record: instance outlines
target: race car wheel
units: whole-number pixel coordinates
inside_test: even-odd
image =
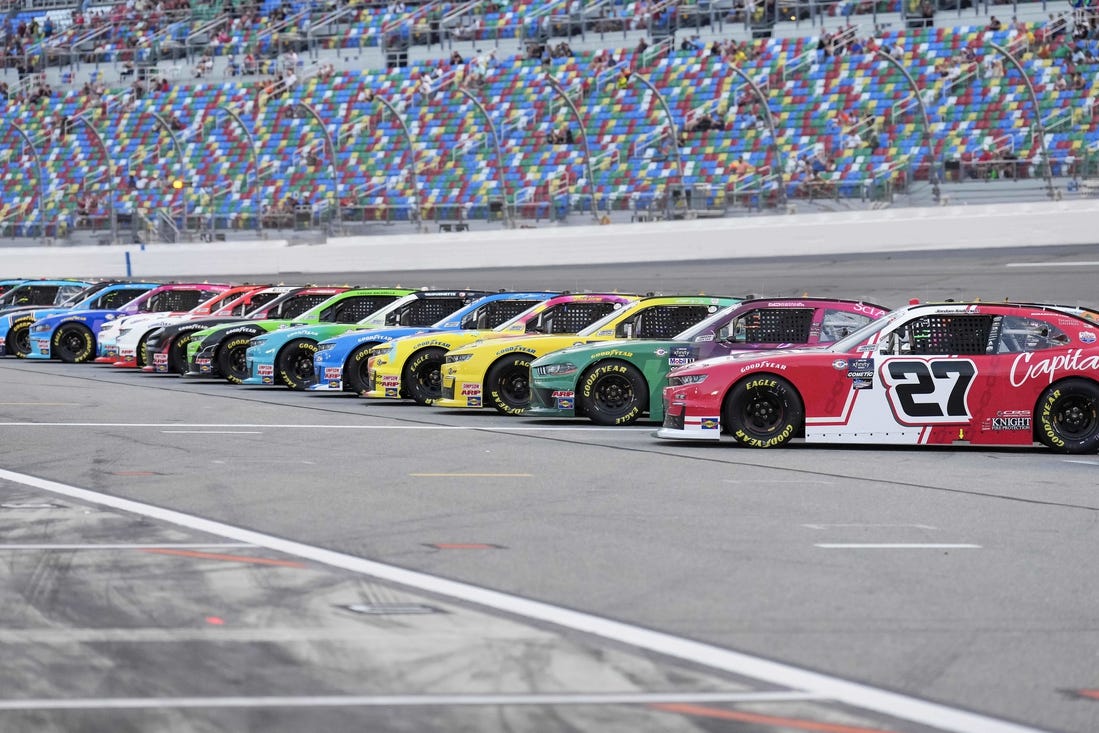
[[[26,358],[30,351],[30,327],[34,319],[23,319],[15,321],[6,338],[6,353],[21,358]]]
[[[804,406],[800,396],[791,384],[780,377],[764,374],[759,374],[742,380],[734,385],[725,398],[722,417],[725,427],[739,443],[752,447],[766,448],[779,446],[787,442],[802,430],[804,421]]]
[[[434,347],[421,350],[413,355],[406,364],[402,381],[407,387],[410,396],[418,405],[429,405],[442,396],[442,383],[441,370],[445,360],[445,349]]]
[[[582,412],[598,425],[626,425],[634,423],[648,408],[648,386],[642,373],[633,365],[622,361],[607,361],[596,364],[585,372],[580,381],[579,405]]]
[[[1038,417],[1037,431],[1039,440],[1055,451],[1065,453],[1090,453],[1099,449],[1099,385],[1089,380],[1080,378],[1070,378],[1049,386],[1040,396],[1035,412]]]
[[[503,414],[518,415],[525,413],[529,406],[530,367],[532,359],[530,355],[517,353],[509,355],[493,364],[488,371],[485,384],[492,406]]]
[[[147,341],[150,333],[145,333],[140,339],[137,345],[135,353],[136,367],[141,368],[150,363],[147,348]]]
[[[296,391],[303,391],[316,381],[313,362],[313,358],[318,349],[317,342],[305,339],[297,339],[289,342],[279,353],[277,360],[277,369],[280,380],[289,388]]]
[[[95,356],[95,337],[87,327],[79,324],[72,323],[63,325],[55,331],[51,347],[52,354],[65,363],[84,363],[90,361]]]
[[[249,376],[247,368],[246,353],[252,335],[244,335],[242,336],[235,336],[227,340],[218,351],[217,358],[217,365],[222,375],[231,383],[240,384]]]
[[[345,366],[345,391],[360,395],[373,389],[368,368],[370,351],[378,344],[372,343],[366,343],[358,346],[349,356]]]
[[[175,373],[181,375],[185,374],[187,370],[187,346],[192,339],[190,334],[183,334],[174,339],[168,350],[168,367],[169,373]]]

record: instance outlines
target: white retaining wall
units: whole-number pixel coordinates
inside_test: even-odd
[[[290,246],[284,240],[158,245],[15,247],[0,249],[0,277],[141,277],[224,276],[530,266],[593,263],[678,261],[839,254],[857,252],[922,251],[1052,245],[1099,244],[1099,200],[894,209],[870,211],[590,226],[569,226],[481,232],[406,234],[331,239],[327,244]]]

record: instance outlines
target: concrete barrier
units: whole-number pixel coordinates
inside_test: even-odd
[[[293,274],[559,265],[563,264],[705,260],[880,252],[923,251],[1099,243],[1099,200],[903,209],[592,226],[549,226],[531,229],[335,238],[324,244],[291,246],[284,240],[184,244],[69,247],[22,247],[0,250],[0,277],[123,277],[240,276],[256,274]]]

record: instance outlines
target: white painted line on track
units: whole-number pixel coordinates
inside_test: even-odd
[[[257,546],[249,543],[156,543],[144,544],[106,543],[100,544],[86,543],[84,544],[0,544],[0,552],[11,551],[40,550],[125,550],[134,549],[138,550],[153,549],[207,549],[248,548]]]
[[[541,621],[682,660],[804,692],[819,697],[955,733],[1046,733],[1037,729],[819,673],[705,643],[497,591],[320,548],[151,505],[0,468],[0,479],[75,499],[141,515],[198,531],[256,545],[308,560],[521,617]]]
[[[825,480],[811,479],[801,479],[783,480],[779,479],[771,480],[750,480],[724,479],[723,483],[738,484],[789,484],[802,485],[806,484],[823,485],[831,485],[835,482]]]
[[[1070,459],[1066,459],[1062,462],[1077,464],[1095,466],[1099,466],[1099,461],[1092,460]]]
[[[235,458],[231,460],[224,460],[220,459],[212,460],[211,463],[216,464],[227,464],[250,463],[273,464],[316,465],[316,461],[295,459],[282,460],[278,459],[265,459],[259,458],[255,459],[243,458]]]
[[[1073,268],[1080,267],[1084,267],[1099,266],[1099,261],[1078,261],[1074,262],[1064,261],[1058,262],[1015,262],[1005,263],[1004,267],[1012,268],[1027,267],[1069,267]]]
[[[251,435],[258,434],[262,434],[262,431],[242,431],[220,430],[161,430],[160,432],[164,434],[193,434],[208,435],[212,434],[217,435],[244,434]]]
[[[911,543],[817,543],[814,547],[829,549],[980,549],[981,545],[960,543],[921,544]]]
[[[757,692],[753,693],[656,693],[468,695],[293,696],[259,697],[105,698],[0,700],[0,710],[199,708],[308,707],[441,706],[479,706],[641,704],[719,702],[736,703],[803,701],[820,700],[819,696],[803,693]]]
[[[65,427],[88,428],[142,428],[211,429],[262,428],[357,430],[492,431],[523,432],[561,431],[610,431],[617,432],[645,430],[652,432],[652,426],[634,427],[584,427],[562,426],[549,427],[524,425],[511,427],[493,426],[394,425],[336,425],[314,424],[191,424],[169,423],[88,423],[66,422],[0,422],[0,427]]]
[[[821,530],[833,528],[913,528],[929,530],[936,530],[937,528],[931,525],[899,523],[898,524],[880,523],[822,523],[818,524],[806,524],[800,525],[806,528]]]

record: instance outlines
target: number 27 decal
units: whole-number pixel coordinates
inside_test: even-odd
[[[896,360],[887,362],[882,368],[882,378],[887,387],[888,399],[898,421],[903,424],[959,423],[971,420],[968,404],[968,392],[978,369],[971,360],[950,359],[932,361]]]

